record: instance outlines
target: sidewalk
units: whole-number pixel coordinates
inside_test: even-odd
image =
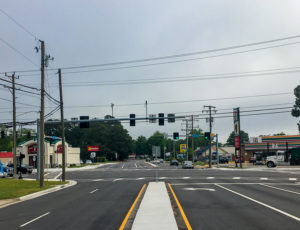
[[[177,225],[171,205],[170,199],[164,182],[150,182],[148,186],[140,206],[133,223],[132,230],[150,230],[156,229],[173,230],[178,229]]]

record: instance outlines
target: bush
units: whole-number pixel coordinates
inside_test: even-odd
[[[95,160],[97,162],[106,162],[107,161],[106,157],[96,157]]]

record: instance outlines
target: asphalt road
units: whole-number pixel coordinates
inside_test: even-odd
[[[131,161],[107,165],[92,170],[68,172],[67,179],[77,180],[78,185],[37,198],[16,204],[0,209],[0,223],[1,229],[112,229],[118,229],[140,190],[144,184],[154,180],[165,181],[171,184],[193,229],[299,229],[300,223],[300,170],[269,169],[265,168],[255,170],[183,169],[165,164],[154,167],[142,161]],[[48,175],[55,178],[55,172]]]

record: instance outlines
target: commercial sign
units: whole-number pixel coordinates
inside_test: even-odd
[[[56,154],[57,153],[62,153],[62,145],[58,145],[57,148]]]
[[[240,148],[240,143],[239,136],[236,136],[235,139],[235,148],[238,149]]]
[[[180,153],[186,153],[187,147],[187,145],[185,144],[180,144]]]
[[[87,146],[87,151],[90,152],[99,151],[99,146]]]
[[[262,137],[250,137],[249,140],[250,143],[261,143],[262,141]]]
[[[33,145],[29,145],[28,148],[28,154],[36,154],[37,152],[37,144],[31,144]]]

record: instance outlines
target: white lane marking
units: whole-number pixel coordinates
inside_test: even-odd
[[[218,184],[214,184],[217,186],[223,189],[233,193],[242,197],[249,200],[261,205],[272,210],[282,214],[291,218],[300,222],[300,218],[296,216],[290,214],[274,207],[259,201],[247,196],[232,190],[222,186]]]
[[[182,179],[190,179],[192,177],[182,177]]]
[[[215,179],[215,177],[208,177],[205,179]]]
[[[138,178],[135,180],[144,180],[146,178]]]
[[[231,179],[239,180],[241,178],[239,177],[234,177]]]
[[[268,180],[268,178],[260,178],[260,180]]]
[[[280,190],[287,192],[296,194],[300,195],[300,193],[298,192],[293,191],[289,190],[276,187],[265,184],[263,184],[261,183],[260,185],[268,187],[275,189]]]
[[[103,179],[93,179],[95,180],[91,180],[96,182],[99,181],[103,181]]]
[[[22,225],[19,226],[22,227],[23,227],[41,218],[51,213],[49,212],[46,213],[34,219],[27,222]]]
[[[135,166],[137,169],[137,164],[135,162]]]
[[[296,178],[289,178],[290,181],[296,181],[298,179]]]
[[[124,168],[125,163],[124,165],[123,163],[122,168]]]
[[[113,182],[123,180],[125,178],[116,178],[118,179],[114,179]]]
[[[99,189],[96,189],[92,191],[89,193],[91,194],[97,191]]]
[[[55,175],[54,179],[58,179],[58,176],[59,178],[62,174],[62,172],[60,173],[56,176]]]
[[[197,185],[206,185],[215,184],[215,182],[196,182],[194,183],[173,183],[170,185],[175,186],[180,186]],[[234,182],[221,182],[217,184],[230,185],[258,185],[262,183],[256,182],[240,182],[242,183]],[[266,184],[273,185],[288,185],[299,186],[300,184],[300,183],[295,182],[297,183],[268,183]]]
[[[157,179],[166,179],[168,177],[160,177]]]
[[[209,188],[182,188],[185,190],[194,191],[199,190],[212,191],[217,191],[215,189]]]

